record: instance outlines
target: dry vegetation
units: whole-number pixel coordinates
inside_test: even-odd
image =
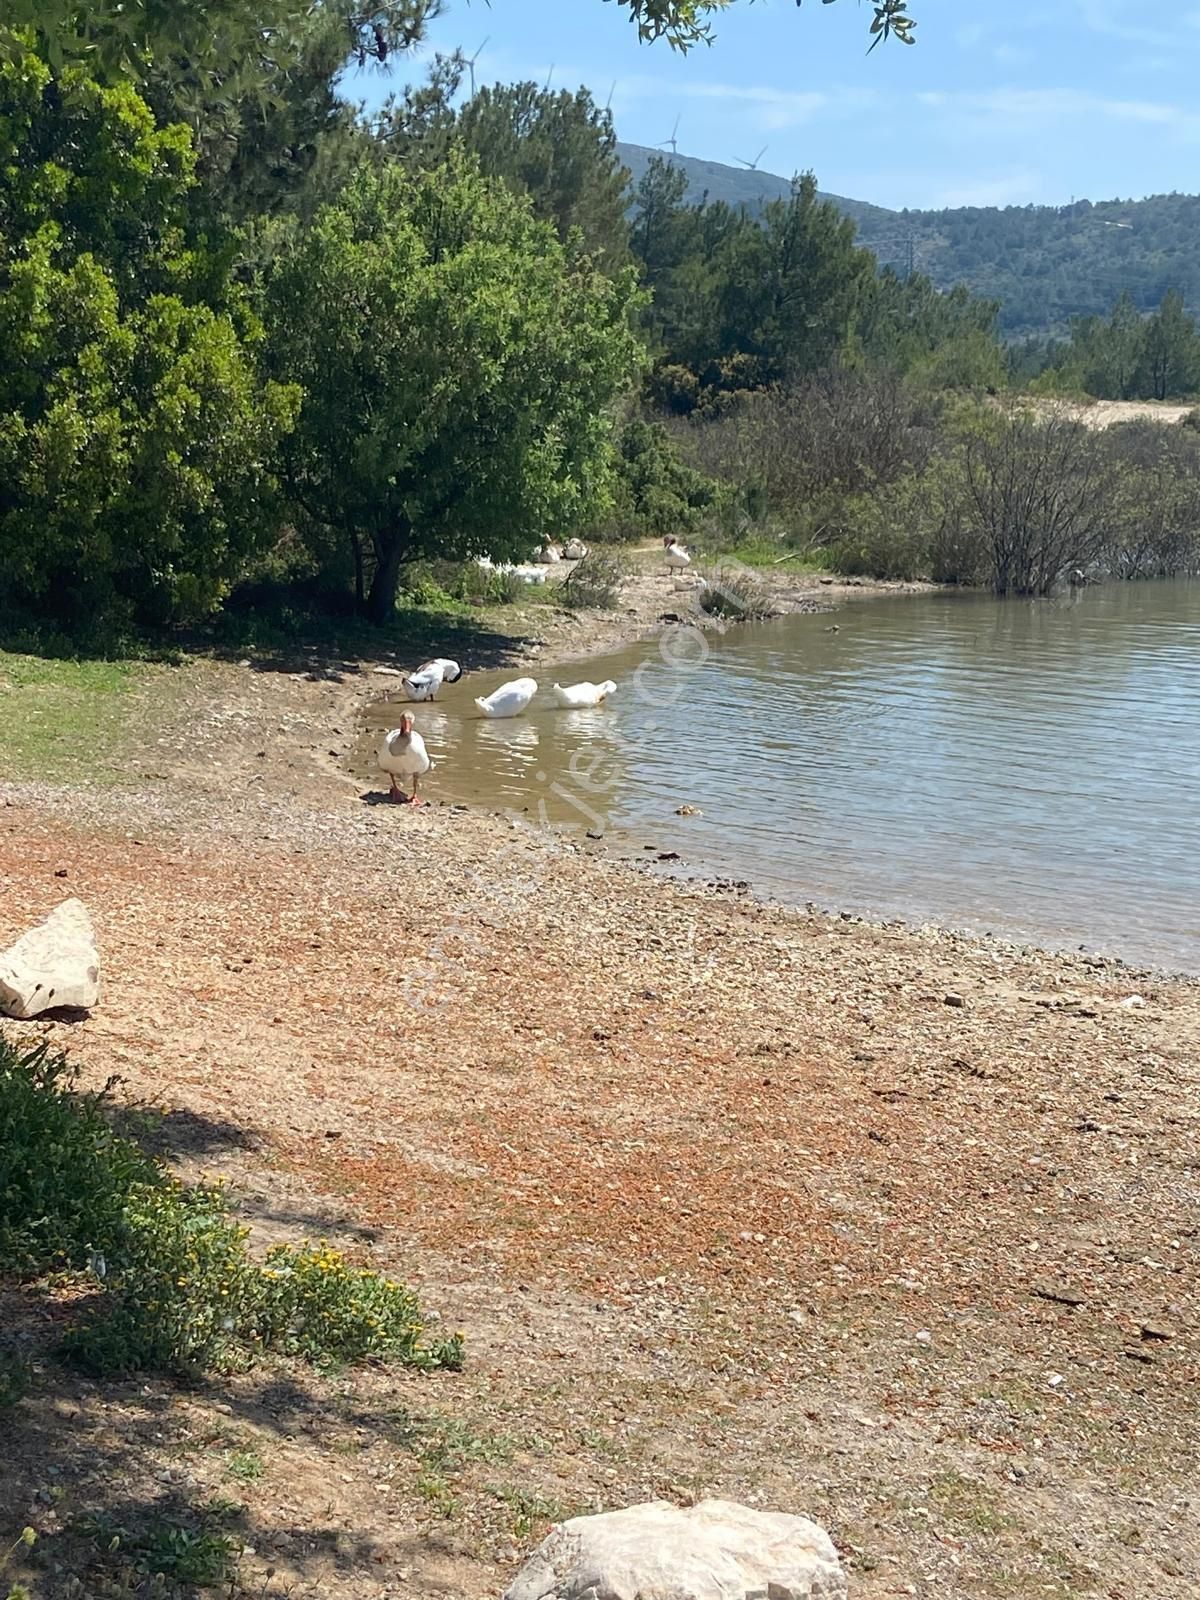
[[[4,1420],[0,1544],[30,1523],[42,1533],[34,1595],[103,1594],[106,1529],[175,1524],[246,1545],[238,1593],[475,1599],[495,1595],[550,1519],[580,1508],[711,1492],[806,1512],[831,1526],[862,1600],[915,1592],[961,1600],[1058,1595],[1193,1597],[1200,1583],[1195,1452],[1200,1315],[1196,1276],[1200,989],[1081,960],[765,907],[719,886],[667,884],[615,860],[531,838],[487,814],[366,807],[316,743],[359,691],[347,683],[207,668],[208,712],[171,726],[128,789],[11,787],[0,820],[3,939],[71,892],[93,908],[108,969],[103,1003],[87,1021],[50,1024],[96,1084],[118,1071],[143,1133],[188,1173],[223,1173],[260,1241],[323,1234],[417,1286],[426,1309],[468,1335],[466,1372],[422,1377],[382,1369],[319,1378],[283,1364],[193,1391],[153,1382],[98,1389],[48,1367]],[[58,1313],[54,1294],[9,1302],[8,1336],[40,1349]],[[433,953],[443,1007],[414,1009]]]

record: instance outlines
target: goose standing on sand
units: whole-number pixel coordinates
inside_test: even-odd
[[[669,568],[682,569],[690,567],[691,559],[685,547],[673,536],[665,536],[664,542],[666,562]]]
[[[425,663],[415,672],[402,679],[402,686],[409,700],[415,702],[432,701],[443,684],[456,682],[462,677],[462,670],[457,662],[447,658],[438,658]]]
[[[557,706],[564,709],[582,709],[596,707],[603,703],[607,697],[615,693],[617,687],[614,681],[608,680],[599,684],[585,682],[566,687],[561,686],[556,683],[551,687]]]
[[[378,746],[377,759],[380,769],[389,775],[391,799],[400,803],[423,804],[417,793],[419,776],[429,771],[433,765],[422,737],[415,729],[413,716],[406,712],[401,717],[399,727],[383,735]],[[405,794],[397,779],[410,776],[412,785],[411,797]]]
[[[484,717],[490,719],[499,719],[517,716],[527,708],[537,692],[538,684],[533,678],[520,678],[501,685],[488,697],[477,697],[474,703]]]

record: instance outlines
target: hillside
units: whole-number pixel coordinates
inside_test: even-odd
[[[1125,289],[1144,312],[1156,308],[1168,288],[1179,289],[1193,314],[1200,309],[1200,197],[1175,194],[1135,201],[1078,202],[1066,207],[975,208],[901,213],[898,220],[913,230],[915,264],[942,286],[960,282],[1001,303],[1001,328],[1010,337],[1065,331],[1072,316],[1107,313]],[[871,245],[870,228],[860,230],[864,243]]]
[[[825,195],[857,223],[861,242],[876,253],[881,262],[903,270],[909,261],[945,289],[959,283],[1001,303],[1000,328],[1009,339],[1065,332],[1073,316],[1107,313],[1122,291],[1128,290],[1139,309],[1155,308],[1168,288],[1179,288],[1192,313],[1200,312],[1200,196],[1174,194],[1133,201],[1078,202],[1066,207],[1041,206],[894,211],[834,194]],[[673,158],[689,175],[689,198],[698,203],[704,197],[755,210],[789,192],[787,178],[680,155]],[[637,180],[656,151],[622,143],[620,155]]]
[[[768,172],[727,165],[681,154],[670,157],[668,152],[619,141],[617,148],[621,160],[630,171],[635,186],[654,156],[670,158],[688,177],[687,199],[696,205],[706,199],[756,211],[771,200],[786,198],[790,191],[790,179]],[[898,214],[868,203],[824,192],[822,197],[833,202],[862,228],[869,226],[882,230],[889,228],[895,233]]]

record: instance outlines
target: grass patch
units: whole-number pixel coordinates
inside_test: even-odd
[[[260,1456],[252,1450],[240,1449],[230,1453],[225,1466],[226,1475],[242,1483],[255,1483],[264,1475],[265,1467]]]
[[[515,1441],[507,1435],[476,1431],[455,1419],[432,1416],[406,1419],[388,1433],[397,1444],[416,1455],[423,1467],[442,1473],[460,1473],[471,1463],[506,1464],[512,1460],[516,1448]]]
[[[11,778],[98,778],[112,780],[119,774],[114,764],[136,693],[154,669],[143,663],[63,660],[0,652],[0,717],[4,725],[3,755],[0,764],[4,775]]]
[[[789,550],[786,544],[765,535],[748,535],[728,551],[721,551],[721,559],[751,567],[762,568],[787,575],[826,572],[828,568],[821,552],[816,551],[802,552]]]
[[[571,1513],[560,1501],[521,1486],[502,1485],[489,1487],[488,1494],[508,1508],[509,1528],[515,1540],[523,1543],[542,1538],[553,1525],[568,1519]]]
[[[93,1290],[59,1346],[61,1354],[95,1377],[108,1377],[144,1371],[186,1374],[247,1366],[270,1350],[325,1367],[376,1357],[423,1369],[460,1367],[463,1352],[461,1335],[426,1344],[417,1298],[401,1284],[352,1265],[326,1245],[274,1246],[261,1266],[246,1252],[247,1231],[232,1220],[220,1189],[182,1184],[131,1141],[115,1132],[107,1116],[111,1089],[84,1096],[74,1093],[75,1071],[44,1044],[24,1055],[0,1038],[0,1276],[26,1283],[51,1272],[75,1276]]]
[[[1018,1525],[1015,1519],[998,1509],[987,1486],[960,1473],[951,1471],[942,1474],[932,1480],[930,1497],[948,1521],[962,1529],[992,1537],[1010,1531]]]
[[[92,1546],[95,1564],[108,1575],[111,1593],[141,1593],[140,1580],[153,1580],[149,1593],[163,1594],[164,1583],[190,1590],[233,1586],[243,1550],[243,1541],[226,1527],[231,1517],[239,1515],[243,1508],[235,1503],[218,1499],[187,1517],[160,1517],[141,1528],[130,1529],[106,1517],[85,1518],[74,1524],[72,1531],[84,1537]]]

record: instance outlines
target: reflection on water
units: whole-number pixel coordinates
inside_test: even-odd
[[[677,848],[693,868],[749,879],[762,892],[888,915],[926,918],[1064,945],[1081,944],[1200,971],[1200,585],[1117,584],[1050,603],[1000,603],[978,596],[900,597],[863,602],[830,618],[801,616],[737,630],[699,646],[689,633],[681,665],[647,645],[586,664],[576,676],[616,679],[619,693],[601,709],[565,713],[552,706],[548,681],[525,717],[504,722],[480,720],[471,700],[503,682],[504,674],[482,674],[447,690],[436,704],[413,708],[439,769],[429,779],[429,794],[544,814],[553,822]],[[375,726],[396,720],[395,706],[374,709]],[[685,802],[704,815],[676,817]]]

